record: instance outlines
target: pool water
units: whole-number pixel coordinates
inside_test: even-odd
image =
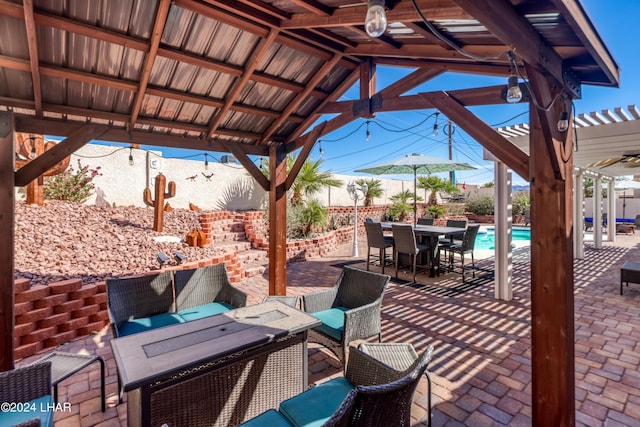
[[[495,229],[492,227],[487,227],[485,228],[481,228],[476,237],[474,249],[477,250],[495,250]],[[512,242],[518,241],[522,244],[515,245],[517,244],[512,243],[512,247],[528,245],[531,239],[530,228],[512,228]]]

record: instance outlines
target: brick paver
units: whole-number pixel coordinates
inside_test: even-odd
[[[411,342],[420,353],[431,343],[436,348],[430,370],[433,383],[433,426],[531,426],[530,299],[529,254],[527,249],[514,253],[513,301],[496,301],[493,296],[492,259],[476,262],[482,270],[475,281],[462,285],[459,275],[450,274],[432,279],[419,274],[417,284],[409,283],[410,275],[401,272],[399,280],[392,280],[385,294],[382,316],[383,340],[390,342]],[[623,261],[640,261],[640,235],[619,235],[615,244],[607,243],[600,251],[587,246],[584,260],[575,261],[576,415],[577,425],[600,426],[611,425],[640,426],[640,375],[637,370],[640,353],[640,287],[628,287],[623,296],[619,296],[619,271]],[[100,412],[98,396],[98,365],[94,365],[60,384],[60,401],[73,403],[71,413],[56,413],[56,426],[126,426],[126,405],[117,405],[116,366],[110,351],[111,332],[106,327],[94,335],[62,345],[58,350],[102,355],[107,362],[108,406],[106,413]],[[300,295],[333,285],[340,272],[340,263],[353,262],[350,245],[346,245],[330,256],[292,264],[287,267],[288,294]],[[312,384],[342,374],[342,368],[338,360],[321,346],[309,344],[309,377]],[[249,294],[248,303],[259,303],[268,292],[267,271],[261,276],[248,278],[236,284]],[[423,380],[416,392],[412,414],[414,425],[425,426],[427,413],[426,387]],[[19,362],[24,365],[43,355],[37,355]],[[364,261],[354,266],[364,268]],[[366,241],[360,247],[366,249]]]

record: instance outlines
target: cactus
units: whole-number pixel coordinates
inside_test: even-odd
[[[159,173],[156,178],[155,183],[155,199],[151,200],[151,192],[149,188],[145,188],[143,194],[144,203],[148,206],[154,207],[154,225],[153,227],[155,231],[160,232],[163,230],[163,216],[165,203],[165,199],[170,198],[175,196],[176,188],[175,182],[171,181],[168,184],[168,192],[164,192],[166,181],[166,177],[161,173]]]

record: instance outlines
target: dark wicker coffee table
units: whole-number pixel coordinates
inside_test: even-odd
[[[96,362],[100,362],[101,374],[101,404],[102,412],[106,411],[105,394],[105,367],[104,360],[99,356],[59,352],[54,352],[34,362],[34,364],[51,361],[51,381],[54,388],[54,402],[58,403],[58,384],[91,364]]]
[[[628,282],[640,284],[640,263],[632,261],[626,261],[623,265],[621,269],[620,290],[620,295],[624,294],[623,293],[623,283],[627,282],[626,283],[628,287]]]

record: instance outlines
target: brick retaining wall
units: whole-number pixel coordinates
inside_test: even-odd
[[[86,336],[98,331],[108,325],[106,282],[82,285],[82,279],[78,278],[51,283],[47,285],[32,285],[29,279],[19,279],[14,281],[14,317],[15,321],[14,332],[14,357],[16,361],[47,349],[52,349],[75,338]],[[245,275],[237,253],[233,252],[209,259],[186,263],[170,269],[187,269],[225,263],[232,283],[243,280]]]

